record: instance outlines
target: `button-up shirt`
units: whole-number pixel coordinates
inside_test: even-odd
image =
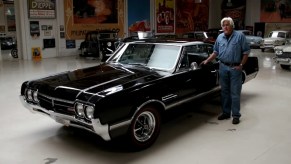
[[[223,33],[218,36],[214,45],[214,53],[217,54],[218,59],[222,61],[222,62],[231,63],[240,63],[242,59],[243,54],[244,54],[248,55],[250,52],[250,46],[247,44],[245,35],[242,33],[238,32],[234,30],[232,34],[229,38],[226,37],[224,33]]]

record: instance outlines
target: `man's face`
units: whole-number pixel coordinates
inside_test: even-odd
[[[222,27],[223,30],[225,35],[231,35],[232,31],[233,31],[233,27],[231,26],[229,21],[224,21]]]

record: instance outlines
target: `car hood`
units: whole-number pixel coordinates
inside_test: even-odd
[[[285,45],[281,46],[277,46],[273,49],[278,50],[282,50],[284,52],[291,52],[291,45]]]
[[[166,76],[161,74],[148,68],[140,66],[133,66],[127,65],[127,66],[111,64],[103,64],[98,66],[75,70],[59,74],[36,80],[28,82],[29,87],[32,88],[37,89],[39,93],[44,95],[58,98],[73,101],[76,99],[87,101],[93,96],[101,97],[105,97],[114,93],[136,86],[140,85],[144,85],[150,81],[160,78],[162,76]]]

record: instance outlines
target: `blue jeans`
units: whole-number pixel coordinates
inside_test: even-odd
[[[241,117],[240,110],[240,98],[242,86],[242,72],[241,70],[237,70],[233,68],[220,63],[219,72],[220,77],[221,93],[222,109],[223,113],[230,116],[231,114],[233,118],[239,118]]]

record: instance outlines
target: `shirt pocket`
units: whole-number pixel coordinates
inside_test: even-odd
[[[231,45],[231,47],[238,48],[240,47],[240,45],[238,41],[235,41],[230,43]]]

